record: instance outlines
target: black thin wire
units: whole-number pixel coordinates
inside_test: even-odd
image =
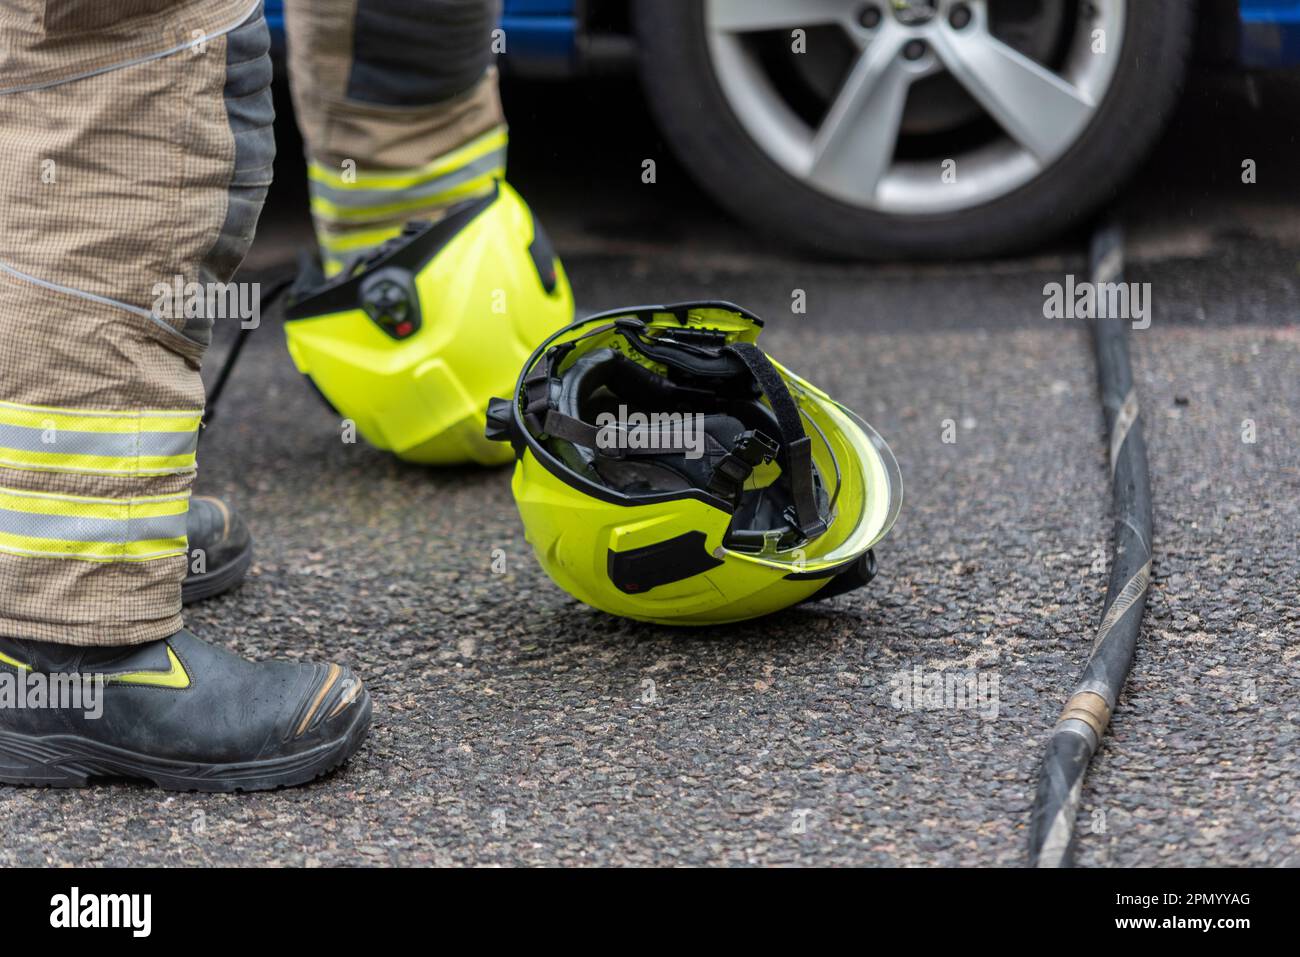
[[[205,431],[214,420],[219,400],[230,376],[247,340],[253,329],[242,324],[235,339],[220,369],[216,380],[208,393],[203,423]],[[262,291],[259,297],[259,316],[268,311],[275,302],[294,282],[294,276],[288,276],[273,282],[269,292]]]
[[[1152,530],[1152,508],[1146,450],[1131,370],[1124,318],[1094,318],[1091,323],[1100,392],[1110,444],[1115,521],[1109,585],[1101,622],[1087,665],[1053,732],[1042,765],[1031,821],[1030,864],[1042,867],[1070,866],[1075,845],[1074,830],[1084,776],[1101,740],[1131,666],[1150,581]],[[1092,240],[1091,267],[1093,283],[1123,282],[1123,235],[1117,224],[1100,228]]]

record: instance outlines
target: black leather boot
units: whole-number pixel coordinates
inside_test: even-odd
[[[233,588],[242,582],[252,561],[253,547],[251,536],[244,522],[236,512],[217,498],[196,496],[191,498],[187,522],[189,569],[182,588],[182,602],[188,604],[218,595]]]
[[[306,783],[341,765],[358,749],[370,725],[372,701],[360,682],[345,666],[278,662],[253,663],[206,643],[184,629],[169,638],[137,646],[87,648],[25,640],[0,639],[0,783],[82,788],[95,777],[140,778],[169,790],[252,791]]]

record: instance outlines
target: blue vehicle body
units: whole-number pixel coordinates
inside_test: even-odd
[[[576,71],[582,64],[580,38],[584,29],[582,0],[505,0],[502,21],[509,46],[507,62],[517,69],[532,73],[563,73]],[[1300,0],[1237,0],[1236,14],[1210,28],[1217,30],[1235,29],[1238,34],[1233,57],[1240,66],[1251,69],[1266,69],[1300,65]],[[278,44],[283,42],[283,0],[266,0],[267,17]]]
[[[1300,0],[1239,0],[1240,28],[1240,61],[1243,66],[1254,68],[1271,68],[1291,66],[1300,63]]]

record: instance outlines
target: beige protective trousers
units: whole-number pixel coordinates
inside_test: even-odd
[[[220,293],[248,251],[271,177],[274,152],[267,31],[260,0],[0,0],[0,635],[80,645],[132,644],[164,638],[181,628],[180,586],[187,569],[185,522],[204,400],[199,368],[214,322],[239,321],[213,305],[240,301]],[[432,215],[476,186],[473,177],[503,164],[504,129],[489,48],[493,17],[491,0],[288,0],[286,12],[295,107],[307,147],[316,223],[328,269],[397,231],[406,219]],[[196,283],[208,296],[176,296]]]

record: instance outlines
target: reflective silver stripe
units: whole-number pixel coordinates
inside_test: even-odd
[[[1124,251],[1122,245],[1116,245],[1108,251],[1097,265],[1092,278],[1095,283],[1100,284],[1108,283],[1118,279],[1123,270],[1124,264]]]
[[[77,431],[54,428],[47,430],[31,427],[0,424],[0,450],[7,448],[24,451],[120,458],[151,457],[171,457],[191,454],[197,449],[198,431],[172,432],[110,433]],[[47,431],[51,432],[54,441],[45,441]]]
[[[1114,476],[1120,452],[1127,437],[1139,415],[1139,407],[1135,387],[1128,392],[1116,417],[1111,438],[1110,449],[1110,461],[1112,478]]]
[[[453,171],[410,187],[355,189],[340,188],[313,180],[309,183],[312,196],[328,200],[341,207],[359,210],[433,197],[498,169],[504,169],[508,149],[502,147],[475,160]]]
[[[1149,559],[1121,589],[1112,605],[1105,613],[1093,646],[1094,655],[1114,627],[1146,591],[1150,581],[1152,563]]]
[[[78,542],[121,543],[183,538],[186,534],[187,516],[185,512],[175,515],[143,517],[120,520],[44,514],[16,511],[0,508],[0,532],[30,538]]]
[[[1077,815],[1081,797],[1082,775],[1075,782],[1057,814],[1053,820],[1035,865],[1041,868],[1054,868],[1063,866],[1073,830],[1074,821]]]
[[[149,319],[166,331],[187,343],[194,346],[194,342],[151,311],[116,300],[75,288],[48,281],[21,271],[0,261],[0,270],[18,279],[47,289],[115,308]]]

